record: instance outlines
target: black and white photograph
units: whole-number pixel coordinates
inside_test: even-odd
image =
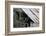
[[[38,6],[28,5],[11,5],[10,10],[11,8],[10,13],[10,27],[11,29],[9,30],[13,31],[30,31],[41,30],[42,28],[42,6]],[[18,30],[18,29],[19,29],[20,30]],[[23,29],[24,29],[25,30],[23,30]]]
[[[14,35],[23,34],[31,34],[44,33],[45,31],[45,24],[44,26],[45,22],[44,24],[45,20],[44,15],[45,17],[44,13],[45,15],[45,4],[43,3],[39,3],[27,2],[19,2],[9,1],[6,5],[6,16],[5,14],[6,18],[6,34]]]
[[[13,8],[13,27],[16,28],[20,28],[33,27],[39,27],[39,8]]]

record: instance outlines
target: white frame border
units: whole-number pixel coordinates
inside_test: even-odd
[[[10,5],[10,31],[13,32],[22,31],[33,31],[42,30],[42,13],[41,15],[42,11],[42,6],[33,6],[29,5],[31,6],[27,5]],[[40,8],[40,14],[39,12],[40,16],[39,22],[40,21],[39,27],[32,27],[28,28],[30,27],[26,28],[13,28],[13,8],[23,8],[21,7],[26,8]],[[18,29],[19,29],[19,30],[18,31]],[[30,29],[31,30],[29,30],[29,29]]]

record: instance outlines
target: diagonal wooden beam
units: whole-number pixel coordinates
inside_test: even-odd
[[[27,8],[22,8],[23,11],[27,14],[29,18],[33,20],[35,23],[39,23],[38,18]]]

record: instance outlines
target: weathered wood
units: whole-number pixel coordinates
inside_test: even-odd
[[[31,19],[36,23],[39,23],[38,18],[27,8],[22,8],[22,9],[29,17]]]

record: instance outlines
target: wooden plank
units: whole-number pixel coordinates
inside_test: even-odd
[[[22,8],[22,9],[29,17],[31,19],[36,23],[40,23],[39,22],[36,16],[27,8]]]

